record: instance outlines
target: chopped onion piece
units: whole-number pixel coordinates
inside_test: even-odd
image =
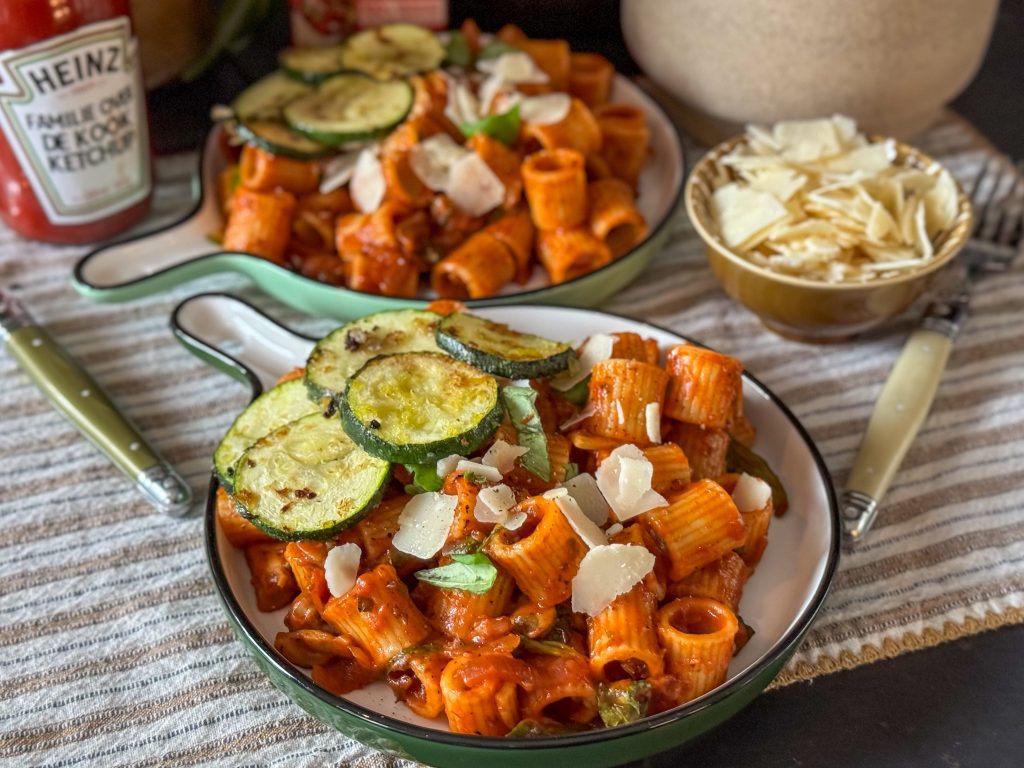
[[[412,497],[404,508],[399,518],[399,528],[392,540],[392,544],[397,550],[421,559],[428,559],[434,556],[442,547],[447,539],[453,521],[458,498],[454,496],[436,492],[427,492]]]
[[[479,462],[463,459],[458,462],[455,470],[464,473],[471,473],[487,481],[491,482],[500,483],[502,479],[502,473],[496,468]]]
[[[648,438],[652,443],[659,444],[662,442],[661,431],[661,407],[659,402],[653,402],[648,404],[645,408],[646,430]]]
[[[652,571],[656,557],[644,547],[635,545],[607,544],[589,550],[585,555],[572,582],[572,611],[595,616],[610,605],[616,597],[626,593]]]
[[[384,198],[386,190],[386,181],[381,163],[377,157],[375,149],[367,148],[360,152],[355,164],[349,187],[352,201],[362,213],[371,213],[377,210]]]
[[[335,597],[343,597],[353,586],[357,576],[362,553],[360,547],[354,543],[344,543],[329,550],[324,562],[325,579],[331,595]]]
[[[757,511],[764,508],[769,502],[771,498],[771,488],[765,481],[743,472],[737,482],[732,494],[732,498],[737,508],[741,513]]]
[[[582,473],[561,484],[575,500],[585,515],[597,525],[602,525],[607,521],[609,513],[609,505],[601,492],[593,475],[589,473]]]

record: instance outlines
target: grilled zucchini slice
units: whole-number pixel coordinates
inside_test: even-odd
[[[231,106],[236,118],[243,122],[280,120],[282,111],[286,105],[298,98],[313,93],[313,86],[296,80],[281,71],[276,71],[251,84],[236,97]]]
[[[317,412],[279,427],[254,443],[240,458],[235,471],[234,496],[243,515],[272,536],[286,540],[324,539],[355,523],[376,505],[390,476],[390,462],[367,454],[349,438],[336,418],[328,418]]]
[[[554,375],[567,369],[574,354],[571,345],[515,331],[505,325],[465,313],[454,313],[442,319],[437,328],[436,337],[438,346],[452,356],[491,374],[513,379],[541,378]]]
[[[291,101],[283,109],[284,120],[294,129],[314,141],[333,146],[344,143],[368,140],[384,135],[405,118],[412,106],[414,95],[412,87],[403,80],[382,82],[362,74],[350,73],[337,75],[323,81],[314,92]]]
[[[341,46],[287,48],[278,53],[278,60],[284,72],[294,79],[315,84],[329,77],[343,72],[344,68],[341,62]]]
[[[305,371],[306,385],[313,399],[321,402],[323,410],[330,410],[333,404],[344,392],[350,377],[371,359],[380,355],[422,351],[435,352],[439,351],[435,341],[435,329],[441,316],[429,311],[408,309],[385,311],[369,315],[342,326],[319,341],[308,358]]]
[[[353,441],[375,456],[407,464],[424,464],[454,454],[466,455],[480,445],[497,429],[503,415],[497,382],[493,377],[468,364],[439,353],[415,352],[377,357],[366,363],[351,379],[340,404],[342,424]]]
[[[342,45],[341,62],[347,68],[361,71],[383,80],[400,77],[436,69],[445,58],[445,50],[434,33],[423,27],[406,23],[394,23],[362,31],[346,39]]]
[[[280,427],[301,417],[319,411],[318,405],[309,399],[304,382],[300,379],[292,379],[269,389],[254,400],[235,420],[214,452],[214,468],[221,483],[230,491],[234,483],[235,465],[244,452],[259,439]]]
[[[336,152],[333,148],[312,140],[281,122],[276,120],[255,120],[247,122],[236,122],[235,129],[241,139],[273,154],[291,157],[301,160],[312,160],[321,158]]]

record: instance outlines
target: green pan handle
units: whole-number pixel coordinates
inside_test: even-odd
[[[38,325],[26,325],[11,331],[6,343],[7,350],[55,407],[66,417],[124,473],[130,478],[153,505],[166,514],[180,516],[189,511],[191,495],[188,485],[151,447],[83,368]]]

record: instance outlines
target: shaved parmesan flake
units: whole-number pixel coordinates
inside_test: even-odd
[[[546,125],[559,123],[567,117],[571,108],[572,100],[568,93],[557,92],[524,98],[520,102],[520,117],[523,122],[539,125]]]
[[[463,459],[458,462],[456,466],[456,470],[465,474],[470,473],[490,482],[500,483],[503,478],[501,472],[494,467],[478,462]]]
[[[455,142],[448,134],[440,133],[423,140],[412,147],[409,156],[410,168],[420,181],[433,191],[444,191],[448,185],[451,167],[464,156],[471,154],[469,150]]]
[[[514,531],[521,527],[527,518],[526,512],[520,511],[510,516],[502,525],[505,529]]]
[[[596,413],[598,408],[596,403],[588,402],[585,407],[565,420],[559,425],[559,429],[564,431],[570,429]]]
[[[607,540],[604,533],[581,509],[575,500],[564,487],[559,487],[543,494],[545,498],[553,500],[570,525],[590,549],[607,544]]]
[[[447,539],[453,521],[458,498],[454,496],[438,492],[426,492],[412,497],[404,508],[399,518],[399,528],[391,542],[397,550],[420,559],[428,559],[434,556],[442,547]]]
[[[471,216],[482,216],[500,205],[505,199],[505,186],[482,158],[472,151],[451,166],[446,192],[455,205]]]
[[[566,374],[562,374],[550,380],[551,385],[560,391],[567,391],[590,375],[593,367],[597,363],[611,358],[616,338],[605,334],[594,334],[588,338],[577,353],[577,364]]]
[[[610,605],[618,595],[625,594],[654,569],[655,556],[644,547],[635,545],[607,544],[589,550],[584,557],[572,582],[572,611],[595,616]]]
[[[477,69],[484,73],[498,77],[509,83],[516,84],[540,84],[548,82],[548,76],[534,61],[529,55],[524,52],[518,51],[506,53],[490,59],[482,59],[477,62]]]
[[[381,164],[374,149],[368,148],[360,152],[354,166],[349,188],[352,201],[362,213],[371,213],[377,210],[383,200],[386,189],[386,181]]]
[[[474,513],[474,517],[479,521],[485,523],[494,523],[503,524],[507,522],[516,505],[516,500],[512,489],[508,485],[501,484],[481,489],[477,497]]]
[[[342,597],[352,588],[355,583],[362,553],[360,547],[354,543],[346,543],[334,547],[328,552],[324,562],[325,579],[331,595],[335,597]]]
[[[610,509],[608,504],[601,492],[593,475],[589,473],[581,473],[562,484],[579,506],[585,515],[597,525],[602,525],[607,521]]]
[[[645,408],[646,430],[648,438],[652,443],[658,444],[662,442],[661,431],[661,408],[660,403],[656,402],[648,403]]]
[[[447,102],[443,114],[457,126],[467,122],[474,122],[481,119],[481,112],[480,103],[467,84],[448,77]]]
[[[510,444],[503,440],[499,439],[494,442],[481,459],[481,463],[494,468],[503,475],[511,471],[514,467],[516,459],[528,452],[528,448]]]
[[[732,498],[737,508],[741,513],[757,511],[764,508],[769,502],[771,498],[771,488],[765,481],[743,472],[737,482],[732,494]]]
[[[764,233],[772,225],[789,217],[789,210],[770,193],[741,186],[736,183],[729,183],[715,190],[712,195],[712,210],[722,238],[726,245],[732,248],[743,246],[752,247],[756,242],[758,235]]]
[[[331,159],[325,166],[319,187],[319,192],[325,194],[333,191],[349,183],[353,176],[357,163],[363,151],[349,151],[341,154]]]
[[[436,466],[436,473],[442,480],[455,471],[459,463],[466,458],[460,455],[453,454],[438,460]]]
[[[624,530],[624,526],[620,523],[614,523],[606,529],[605,534],[610,538],[611,538],[622,532]]]
[[[651,483],[653,476],[653,466],[636,445],[628,444],[615,448],[598,468],[595,474],[597,485],[614,512],[618,521],[622,522],[652,509],[668,505],[666,499],[651,488]]]

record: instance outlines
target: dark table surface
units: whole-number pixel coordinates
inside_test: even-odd
[[[1024,625],[1004,628],[766,693],[726,724],[691,743],[645,761],[642,765],[658,768],[685,766],[760,768],[795,766],[842,768],[1024,767]],[[975,80],[952,105],[1006,153],[1017,160],[1024,158],[1024,0],[1003,0],[988,54]],[[271,19],[243,55],[224,59],[195,85],[163,87],[151,97],[154,140],[158,151],[169,152],[198,146],[206,129],[208,104],[229,99],[244,83],[274,66],[273,52],[288,42],[282,17]],[[623,70],[636,71],[620,39],[615,0],[505,0],[501,3],[457,0],[452,3],[453,21],[473,14],[485,29],[494,29],[510,19],[538,35],[569,37],[576,47],[603,51]]]

